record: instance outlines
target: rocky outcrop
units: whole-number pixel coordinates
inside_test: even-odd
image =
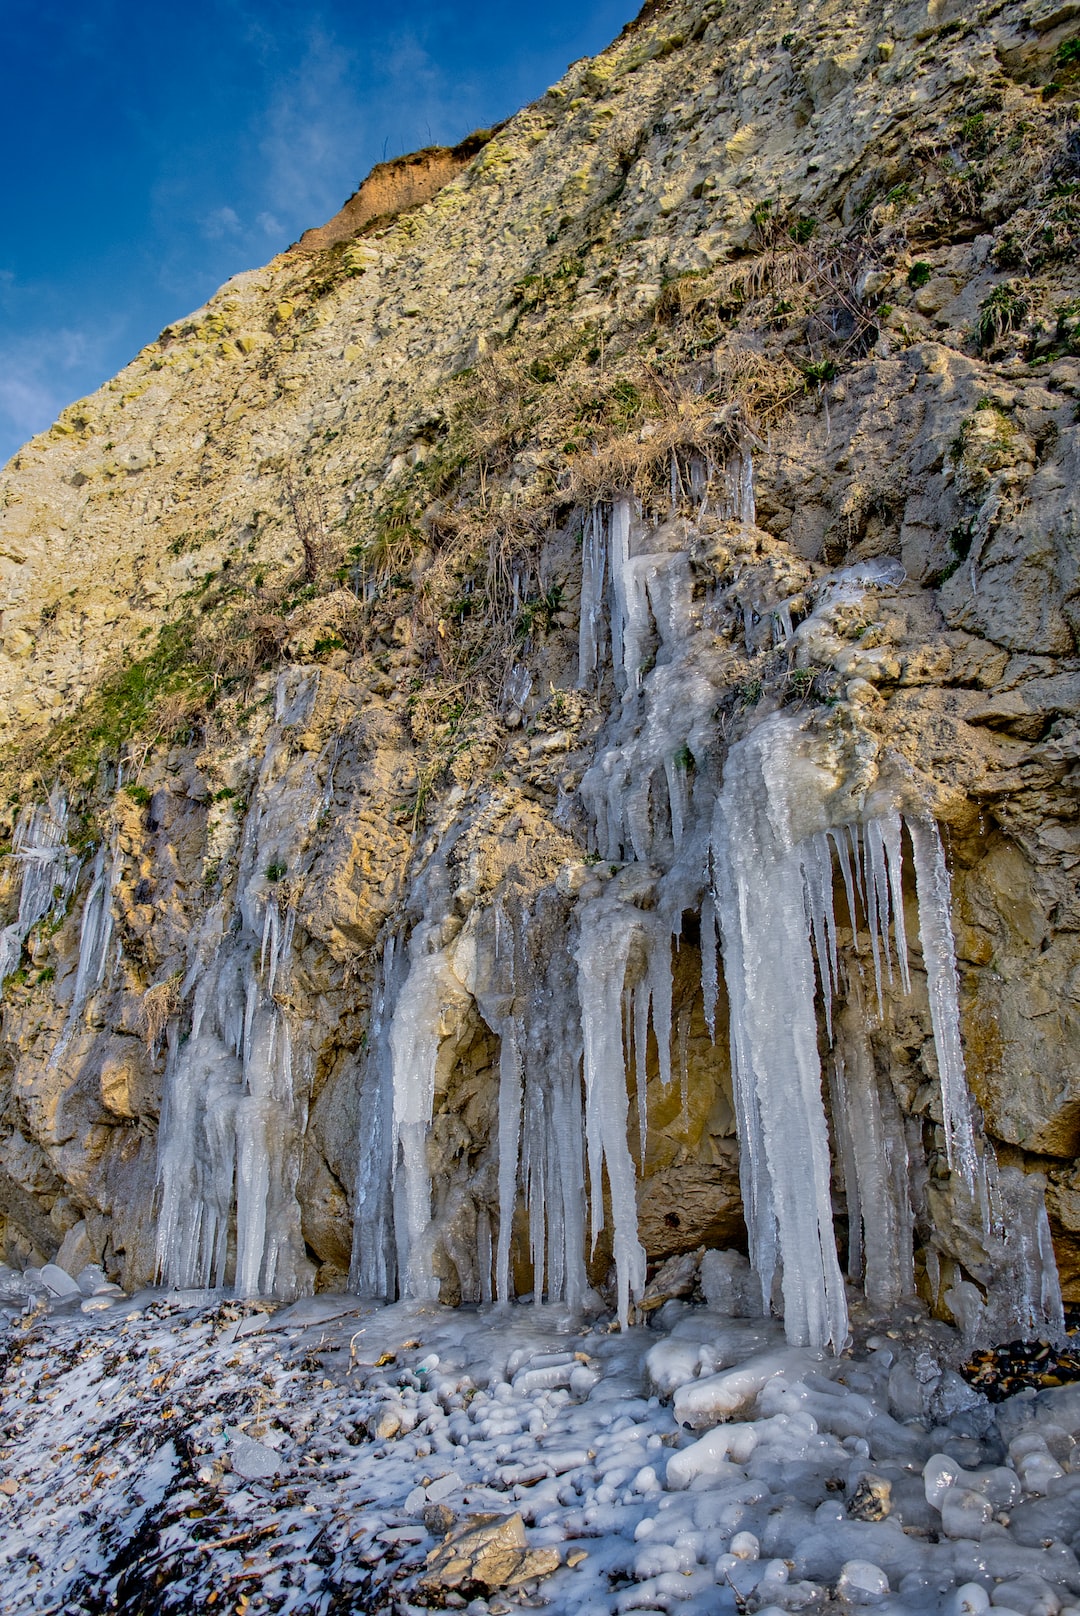
[[[1073,1182],[1078,1130],[1080,657],[1080,325],[1076,22],[1067,11],[1008,5],[978,20],[949,5],[775,8],[672,0],[473,149],[422,154],[378,169],[333,221],[265,268],[239,277],[16,455],[0,480],[0,718],[9,820],[63,782],[82,868],[72,901],[36,919],[3,993],[0,1211],[8,1260],[41,1260],[81,1221],[94,1257],[126,1285],[153,1275],[163,1082],[189,1043],[218,1013],[197,1006],[221,937],[245,955],[268,1026],[293,1028],[287,1179],[319,1286],[347,1283],[362,1157],[361,1080],[379,1021],[390,937],[401,951],[438,891],[446,956],[429,1143],[439,1238],[431,1260],[445,1300],[479,1296],[497,1196],[501,984],[482,975],[499,951],[496,915],[531,915],[534,979],[578,898],[641,880],[634,859],[600,860],[577,794],[621,697],[612,666],[581,678],[582,532],[592,508],[634,496],[653,549],[690,557],[696,631],[708,634],[717,693],[708,765],[781,707],[912,780],[948,837],[967,1075],[1001,1159],[1048,1175],[1050,1214],[1067,1293],[1080,1298],[1080,1203]],[[684,1078],[665,1088],[649,1044],[639,1228],[650,1260],[744,1240],[723,995],[707,1028],[697,916],[688,916],[675,966],[673,1009]],[[912,1000],[896,993],[872,1038],[876,1066],[932,1146],[942,1121],[925,980],[914,956]],[[860,598],[825,598],[839,568],[894,562]],[[752,461],[756,518],[734,522],[724,477]],[[959,1235],[938,1253],[937,1299],[974,1261]],[[94,871],[101,850],[108,934],[88,967]],[[524,1203],[512,1242],[518,1291],[533,1284]],[[5,922],[17,920],[19,849],[0,866]],[[606,1236],[592,1255],[591,1282],[608,1279]]]

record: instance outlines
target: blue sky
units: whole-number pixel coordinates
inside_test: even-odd
[[[537,97],[576,58],[602,49],[636,11],[636,0],[544,0],[525,8],[482,0],[437,4],[259,0],[4,0],[0,102],[0,464],[67,404],[102,384],[170,321],[200,305],[229,275],[264,262],[307,228],[331,217],[375,162],[429,143],[452,143]]]

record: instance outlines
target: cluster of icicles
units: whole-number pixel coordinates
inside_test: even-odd
[[[936,1055],[944,1141],[954,1191],[1007,1284],[1009,1316],[1021,1330],[1060,1325],[1061,1309],[1044,1206],[1021,1175],[999,1175],[975,1124],[963,1066],[947,866],[934,821],[883,790],[859,794],[806,718],[775,711],[721,757],[715,715],[726,677],[715,634],[705,631],[678,525],[650,531],[624,500],[588,516],[583,535],[579,682],[600,688],[610,666],[616,693],[605,733],[568,814],[585,823],[608,880],[585,886],[572,904],[549,889],[526,911],[511,897],[453,927],[442,851],[419,877],[405,908],[415,923],[390,931],[383,950],[365,1052],[358,1054],[360,1111],[351,1286],[364,1295],[437,1298],[437,1244],[451,1250],[466,1298],[511,1300],[515,1214],[524,1203],[535,1294],[578,1307],[589,1299],[588,1256],[608,1222],[622,1320],[647,1279],[636,1201],[647,1148],[646,1066],[652,1035],[660,1085],[672,1083],[674,1042],[685,1096],[687,1017],[673,1030],[673,958],[688,914],[699,917],[703,1018],[715,1043],[723,972],[745,1222],[763,1310],[780,1303],[792,1343],[840,1348],[848,1337],[847,1303],[833,1228],[833,1188],[847,1196],[849,1273],[877,1309],[913,1293],[914,1180],[925,1173],[920,1126],[902,1115],[888,1080],[876,1071],[870,1039],[891,994],[911,987],[902,885],[905,838],[914,870],[919,938]],[[264,874],[282,841],[330,807],[325,759],[314,759],[299,787],[279,764],[315,693],[310,677],[283,683],[238,851],[238,898],[210,907],[181,989],[194,1008],[186,1040],[170,1026],[159,1147],[158,1275],[176,1286],[234,1283],[241,1293],[293,1294],[311,1285],[295,1194],[314,1054],[308,1029],[278,1005],[274,981],[288,975],[294,912],[281,904]],[[431,1181],[429,1142],[448,1007],[466,991],[498,1040],[497,1195],[451,1193]],[[20,823],[18,855],[26,864],[19,918],[0,943],[16,959],[23,935],[78,878],[63,850],[62,811]],[[58,1052],[105,970],[116,852],[100,850],[86,904],[77,984]],[[733,458],[719,515],[754,523],[750,457]],[[830,587],[849,595],[888,580],[870,567],[838,574]],[[796,631],[782,601],[773,612],[787,642]],[[979,1309],[978,1292],[958,1287],[957,1310]],[[825,1019],[826,1071],[819,1054],[818,1006]],[[1003,1201],[1017,1234],[1003,1234]],[[529,683],[516,669],[516,700]]]
[[[495,914],[495,988],[473,986],[481,1014],[500,1039],[497,1239],[483,1207],[476,1224],[479,1297],[511,1299],[510,1237],[520,1197],[526,1204],[535,1293],[577,1304],[587,1292],[586,1257],[609,1219],[621,1319],[645,1286],[646,1258],[638,1236],[637,1185],[647,1146],[646,1061],[651,1027],[662,1085],[672,1082],[672,957],[687,910],[700,916],[704,1016],[714,1039],[721,949],[729,1012],[731,1064],[749,1251],[767,1311],[778,1280],[791,1342],[840,1349],[848,1335],[847,1304],[833,1229],[833,1161],[836,1157],[850,1217],[849,1270],[879,1310],[914,1292],[912,1175],[925,1172],[919,1131],[903,1119],[889,1083],[875,1071],[859,946],[869,955],[878,1020],[895,975],[911,991],[902,886],[905,829],[914,867],[919,933],[937,1062],[945,1147],[957,1204],[970,1208],[1018,1328],[1060,1327],[1061,1311],[1044,1208],[1017,1176],[999,1180],[990,1149],[976,1134],[962,1056],[948,874],[940,836],[929,816],[901,812],[885,792],[852,808],[841,778],[802,718],[775,712],[729,751],[721,778],[714,767],[718,667],[693,612],[690,564],[676,542],[635,550],[630,502],[591,514],[584,526],[580,645],[581,684],[599,679],[608,643],[620,702],[580,791],[600,859],[622,869],[604,894],[580,897],[560,947],[530,958],[529,929],[548,932],[542,913]],[[398,935],[387,943],[364,1079],[352,1284],[363,1293],[438,1296],[432,1253],[446,1222],[434,1217],[427,1153],[447,983],[469,978],[444,939],[439,904],[426,903],[406,949]],[[749,459],[728,472],[728,517],[754,521]],[[889,567],[840,574],[833,587],[847,596],[895,578]],[[832,1133],[823,1094],[817,1004],[826,1016]],[[833,892],[843,891],[854,947],[843,958]],[[1025,1235],[1006,1250],[1001,1211],[1005,1194]],[[629,1139],[632,1091],[640,1130],[636,1164]],[[684,1090],[686,1020],[678,1033]]]

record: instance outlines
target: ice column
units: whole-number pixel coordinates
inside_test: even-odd
[[[977,1163],[971,1116],[971,1104],[964,1068],[960,1034],[957,972],[951,927],[951,888],[940,835],[933,821],[909,817],[907,825],[913,848],[919,912],[919,924],[939,1074],[948,1163],[971,1187],[975,1182]]]
[[[620,1321],[627,1324],[630,1299],[640,1297],[645,1281],[645,1254],[638,1238],[635,1170],[627,1139],[628,1102],[623,1035],[623,991],[630,951],[641,918],[637,911],[612,899],[598,898],[582,906],[579,913],[580,935],[576,951],[584,1049],[585,1128],[589,1175],[593,1245],[604,1226],[603,1170],[606,1166],[610,1198]]]
[[[731,750],[717,807],[712,840],[731,1018],[731,1046],[745,1214],[766,1309],[777,1255],[782,1263],[785,1327],[792,1344],[842,1348],[848,1333],[846,1302],[833,1236],[829,1136],[822,1096],[815,1003],[815,970],[806,913],[804,858],[800,843],[821,826],[820,804],[833,781],[799,754],[796,721],[778,714]]]
[[[848,980],[844,1006],[838,1018],[837,1045],[834,1056],[833,1119],[841,1144],[849,1219],[849,1273],[856,1282],[861,1278],[865,1295],[872,1306],[886,1312],[906,1296],[914,1295],[913,1233],[914,1223],[909,1190],[910,1165],[903,1119],[890,1085],[877,1074],[870,1044],[868,1022],[857,977]]]
[[[604,628],[604,589],[606,569],[606,545],[605,516],[601,507],[594,507],[585,518],[582,540],[582,575],[579,630],[579,688],[585,688],[598,669]]]
[[[511,1299],[510,1259],[513,1220],[517,1197],[522,1095],[522,1062],[518,1024],[511,1015],[501,1021],[500,1073],[498,1111],[498,1182],[499,1228],[495,1262],[496,1296],[501,1303]]]
[[[393,1059],[389,1037],[393,1011],[408,970],[408,954],[398,933],[391,933],[386,940],[375,984],[369,1033],[362,1065],[359,1101],[359,1151],[356,1182],[353,1247],[349,1288],[362,1296],[384,1298],[394,1294],[396,1275],[396,1253],[393,1232],[392,1180],[393,1174]]]
[[[431,1185],[427,1154],[427,1138],[433,1111],[437,1057],[442,1034],[443,1006],[448,992],[460,991],[451,981],[450,967],[440,945],[440,923],[428,920],[414,929],[409,948],[409,973],[395,1005],[389,1032],[392,1078],[392,1125],[395,1222],[399,1284],[402,1294],[416,1300],[438,1299],[438,1282],[433,1273],[429,1233],[431,1222]]]
[[[565,945],[567,912],[556,892],[547,892],[516,930],[521,957],[514,1032],[523,1068],[521,1158],[536,1294],[578,1308],[588,1292],[585,1265],[585,1180],[581,1078],[582,1028],[577,999],[576,964]],[[506,1203],[500,1209],[501,1228],[506,1229]]]

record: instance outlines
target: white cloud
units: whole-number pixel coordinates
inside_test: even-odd
[[[241,220],[233,208],[228,206],[222,206],[212,211],[200,221],[200,227],[203,235],[210,240],[219,240],[229,235],[235,235],[241,232]]]
[[[32,337],[16,338],[0,345],[0,464],[30,437],[50,426],[65,406],[97,387],[106,368],[106,354],[116,334],[115,330],[62,328],[44,332],[38,329]]]

